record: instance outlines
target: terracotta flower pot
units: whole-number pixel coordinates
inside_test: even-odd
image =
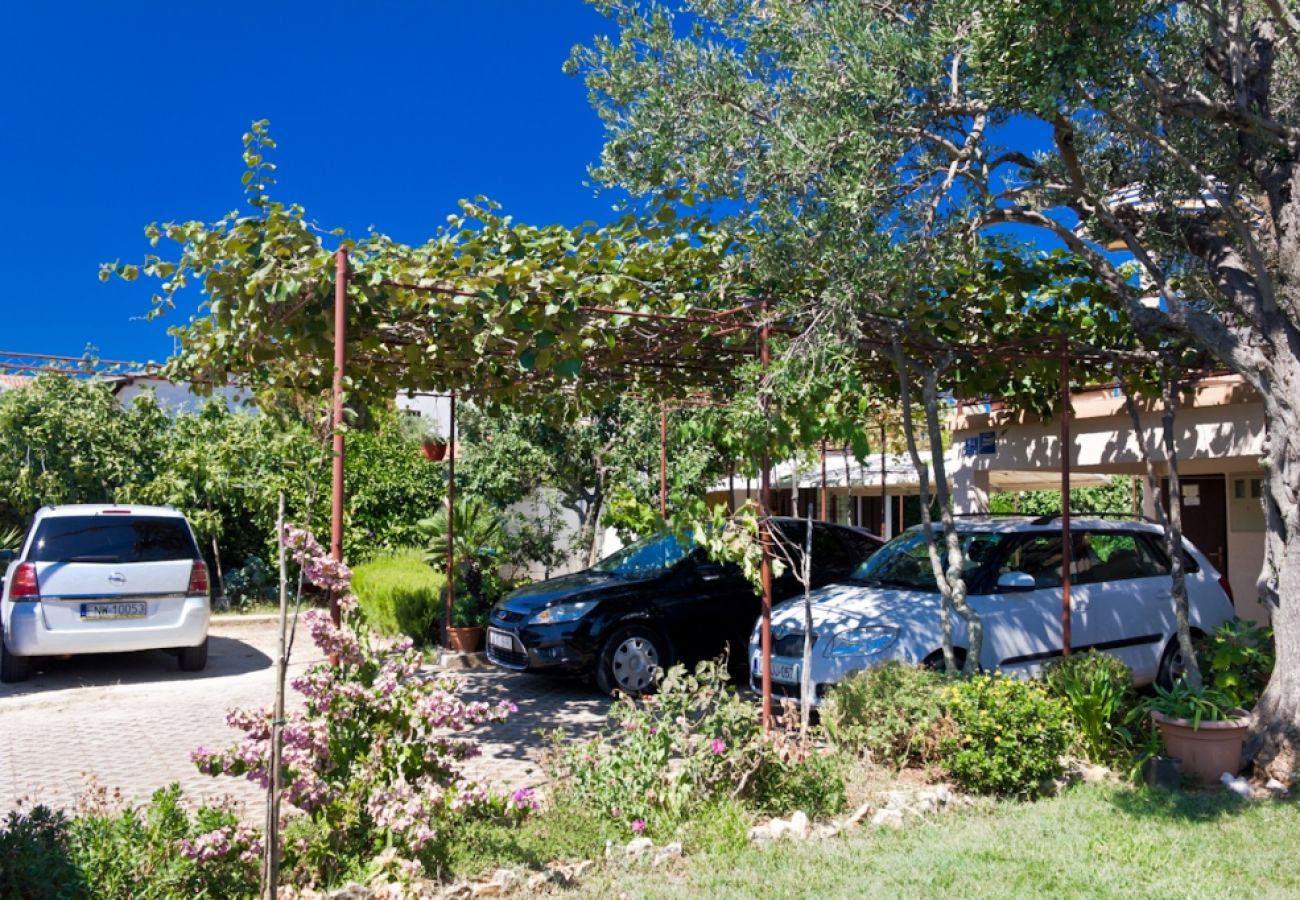
[[[1197,729],[1190,720],[1173,717],[1154,711],[1150,713],[1164,740],[1167,755],[1181,760],[1184,773],[1208,782],[1217,781],[1224,772],[1236,775],[1240,769],[1243,742],[1250,723],[1249,714],[1243,710],[1236,710],[1237,715],[1231,719],[1220,721],[1201,721]]]
[[[422,444],[422,452],[427,460],[436,462],[444,459],[448,449],[448,444],[440,441],[425,440]]]
[[[482,641],[484,630],[483,626],[459,627],[448,626],[447,631],[447,638],[450,650],[461,653],[471,653],[477,651]]]

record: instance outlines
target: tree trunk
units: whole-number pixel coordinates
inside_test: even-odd
[[[806,741],[809,728],[812,698],[811,663],[812,663],[813,627],[811,597],[812,533],[812,507],[810,503],[807,510],[808,514],[805,524],[805,540],[801,563],[801,574],[800,579],[803,589],[804,634],[801,675],[800,715],[801,731],[801,738]]]
[[[1270,682],[1257,704],[1247,752],[1259,770],[1290,785],[1300,764],[1300,429],[1300,354],[1293,352],[1282,363],[1275,359],[1266,377],[1272,391],[1264,393],[1266,432],[1264,455],[1265,480],[1264,503],[1267,527],[1264,564],[1258,580],[1259,599],[1270,610],[1275,637],[1276,661]]]
[[[587,566],[590,567],[600,560],[603,547],[603,534],[599,524],[603,512],[604,490],[604,476],[602,472],[598,477],[595,488],[591,496],[591,500],[586,509],[586,515],[582,523],[582,544],[587,550]]]
[[[1169,500],[1168,517],[1165,527],[1166,550],[1169,555],[1178,642],[1186,672],[1185,676],[1192,690],[1201,691],[1203,684],[1190,631],[1189,606],[1186,584],[1181,521],[1181,492],[1174,429],[1177,399],[1180,388],[1179,380],[1174,369],[1162,373],[1162,436],[1169,473]]]
[[[946,363],[925,371],[922,390],[927,420],[932,464],[935,470],[935,488],[939,501],[947,558],[946,570],[935,538],[930,508],[929,468],[919,456],[911,407],[911,382],[908,362],[899,342],[895,341],[894,354],[899,374],[902,411],[908,450],[918,475],[922,525],[937,586],[941,596],[940,611],[941,638],[946,671],[951,674],[957,671],[952,636],[951,612],[956,610],[967,626],[967,652],[963,673],[971,676],[977,671],[982,650],[982,623],[978,614],[966,601],[967,587],[964,578],[964,558],[952,511],[943,458],[942,433],[939,420],[937,379]]]
[[[1178,388],[1174,376],[1162,374],[1162,440],[1170,475],[1169,506],[1167,514],[1164,505],[1157,500],[1155,507],[1157,521],[1161,526],[1171,567],[1172,591],[1177,626],[1177,638],[1186,668],[1186,677],[1193,688],[1199,691],[1202,686],[1202,678],[1191,640],[1188,601],[1182,552],[1181,505],[1181,489],[1178,475],[1176,446],[1173,429]],[[1127,378],[1122,370],[1116,371],[1146,473],[1147,490],[1152,497],[1160,498],[1160,486],[1150,449],[1145,439],[1139,413]]]

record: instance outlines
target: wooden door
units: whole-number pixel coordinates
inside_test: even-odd
[[[1180,476],[1180,484],[1182,495],[1182,527],[1184,535],[1205,555],[1220,573],[1226,575],[1228,565],[1227,544],[1226,482],[1224,476]],[[1162,500],[1167,511],[1169,500],[1169,479],[1164,479],[1162,485]]]

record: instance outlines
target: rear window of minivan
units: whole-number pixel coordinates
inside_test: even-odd
[[[62,516],[43,519],[38,526],[28,559],[39,562],[98,562],[115,564],[197,559],[199,555],[191,534],[183,519],[174,517],[129,515],[125,516]]]

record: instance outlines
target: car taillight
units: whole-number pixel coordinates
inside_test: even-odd
[[[1232,605],[1235,609],[1235,599],[1231,587],[1227,578],[1225,575],[1220,575],[1218,579],[1218,583],[1223,590]]]
[[[195,560],[192,565],[189,585],[187,589],[187,594],[207,594],[209,589],[207,569],[205,563],[200,560]]]
[[[19,565],[15,571],[10,594],[10,600],[30,599],[39,599],[39,587],[35,563],[25,562]]]

